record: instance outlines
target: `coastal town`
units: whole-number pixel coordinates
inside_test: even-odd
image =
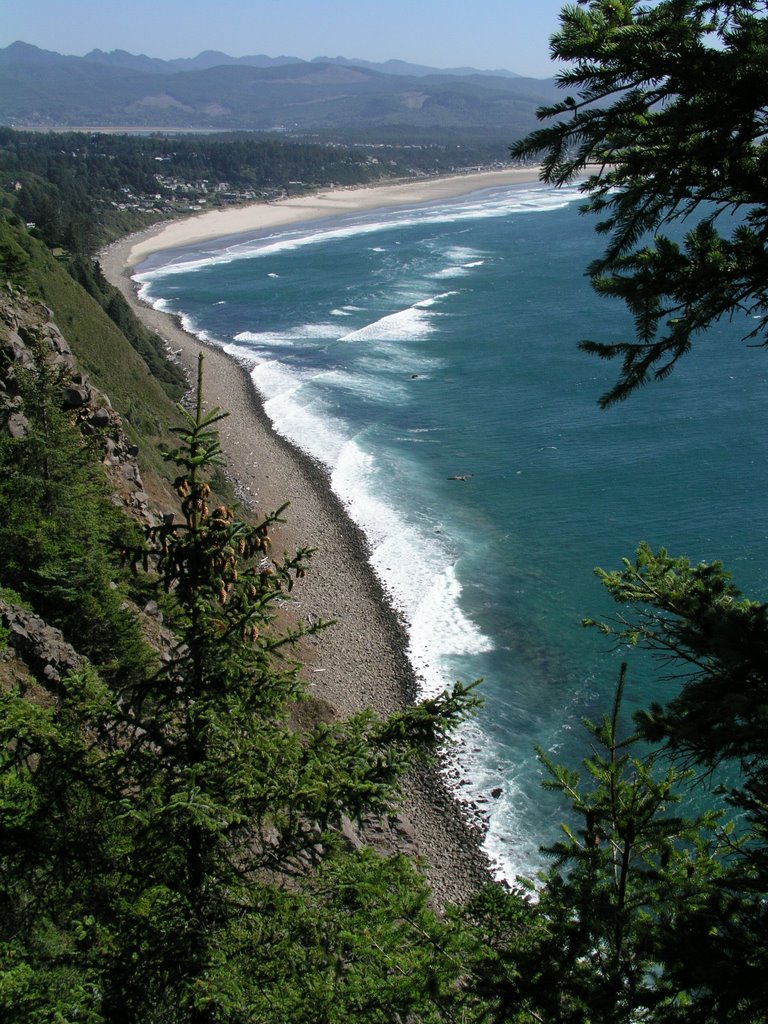
[[[154,193],[136,193],[128,185],[121,188],[122,198],[109,200],[110,205],[117,210],[164,216],[198,212],[208,209],[236,205],[248,202],[267,201],[280,198],[286,194],[282,187],[256,189],[239,187],[225,181],[212,182],[206,179],[188,180],[175,176],[156,174],[155,179],[159,190]],[[299,187],[302,182],[293,182]]]

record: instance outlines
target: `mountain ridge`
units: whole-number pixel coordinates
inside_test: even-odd
[[[557,95],[554,79],[530,79],[508,73],[495,75],[470,69],[440,70],[393,61],[382,65],[343,58],[317,58],[311,61],[261,55],[220,63],[227,56],[211,50],[181,65],[120,51],[93,51],[85,57],[68,56],[17,42],[0,51],[0,124],[34,128],[99,127],[228,131],[236,130],[288,132],[302,135],[321,133],[343,142],[353,133],[395,136],[412,145],[438,131],[447,143],[455,132],[510,142],[536,127],[536,109],[552,102]]]
[[[220,66],[240,66],[263,67],[305,63],[338,64],[361,67],[387,74],[419,77],[440,74],[462,77],[473,75],[516,78],[525,77],[506,69],[480,69],[469,66],[448,68],[442,68],[394,59],[378,62],[357,58],[318,56],[308,59],[287,55],[272,57],[265,54],[244,55],[239,58],[218,50],[205,50],[192,57],[166,59],[137,54],[118,48],[110,51],[95,48],[83,55],[65,55],[18,40],[4,48],[0,48],[0,63],[7,63],[9,58],[20,58],[25,62],[44,63],[48,61],[79,60],[136,70],[174,74],[182,71],[207,69]]]

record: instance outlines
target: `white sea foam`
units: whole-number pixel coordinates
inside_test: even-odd
[[[208,338],[204,331],[198,329],[195,320],[188,314],[185,313],[180,316],[180,322],[183,330],[200,338],[203,340],[208,340]]]
[[[411,340],[424,337],[434,330],[428,313],[423,309],[414,306],[383,317],[357,330],[344,335],[340,340],[344,342],[360,342],[390,340]]]
[[[450,246],[443,254],[444,258],[457,265],[471,266],[480,265],[483,261],[480,257],[484,255],[480,250],[471,247],[455,246]]]
[[[264,401],[278,396],[295,394],[303,383],[301,375],[277,360],[262,360],[254,368],[251,373],[251,378]]]
[[[415,308],[420,309],[426,309],[430,308],[442,300],[458,294],[460,293],[456,291],[448,291],[419,301],[415,304]]]
[[[528,212],[539,212],[559,209],[580,198],[578,187],[572,186],[558,190],[541,186],[523,189],[495,190],[435,205],[387,211],[384,215],[370,219],[371,214],[354,216],[332,227],[304,229],[284,229],[268,236],[231,243],[216,251],[172,256],[169,263],[140,271],[133,278],[140,283],[161,277],[203,269],[209,266],[250,258],[260,258],[309,246],[421,224],[435,224],[505,217]]]
[[[372,455],[364,451],[356,441],[350,439],[340,450],[332,471],[331,482],[333,489],[345,503],[354,521],[363,528],[374,551],[401,525],[401,518],[398,512],[378,496],[375,484],[376,474],[376,464]]]
[[[456,278],[468,276],[471,270],[483,265],[486,261],[482,251],[471,247],[451,246],[439,254],[439,259],[448,261],[448,265],[429,274],[429,278],[438,279]]]
[[[395,438],[397,441],[411,444],[424,444],[439,445],[443,442],[436,438],[424,438],[407,435]]]
[[[470,271],[463,266],[456,265],[452,266],[446,267],[429,275],[431,278],[438,279],[443,279],[463,277],[469,276]]]
[[[446,292],[438,295],[419,299],[406,308],[382,317],[367,325],[341,337],[341,342],[412,340],[424,338],[434,330],[429,311],[436,303],[456,293]]]
[[[345,503],[352,518],[365,532],[371,545],[371,564],[384,584],[395,606],[405,617],[410,637],[409,655],[425,695],[438,694],[451,683],[445,659],[455,654],[482,653],[492,649],[492,643],[460,609],[461,587],[455,569],[451,541],[444,535],[436,535],[416,525],[386,500],[387,486],[372,456],[363,450],[356,441],[350,440],[341,450],[332,475],[332,486]]]
[[[441,429],[437,429],[432,427],[417,427],[415,428],[410,428],[404,433],[395,437],[395,441],[416,444],[429,444],[440,445],[444,444],[444,433]],[[428,528],[433,532],[442,532],[443,528],[442,524],[435,524],[430,518],[427,524]]]
[[[162,297],[158,298],[152,296],[150,282],[144,282],[138,289],[137,294],[140,301],[159,311],[172,313],[170,301]]]
[[[303,389],[311,382],[313,374],[299,374],[276,361],[266,360],[255,365],[251,372],[251,379],[262,397],[265,411],[272,421],[277,431],[300,449],[330,468],[335,462],[340,451],[346,442],[348,429],[343,422],[331,416],[325,407],[313,408],[312,404],[305,401],[306,393]]]
[[[483,848],[488,856],[495,876],[511,883],[520,875],[531,876],[541,866],[542,860],[537,841],[520,823],[533,817],[528,787],[521,788],[516,778],[517,766],[501,755],[495,744],[491,744],[477,721],[468,721],[459,728],[456,745],[448,752],[443,764],[443,773],[457,800],[466,807],[470,816],[480,818],[485,829]],[[524,806],[531,813],[524,816],[520,812]]]
[[[435,372],[444,366],[444,360],[435,356],[426,354],[423,347],[405,346],[401,340],[385,342],[381,341],[372,346],[367,346],[355,354],[355,366],[360,373],[366,373],[377,377],[381,375],[384,367],[388,373],[410,379],[415,374],[417,378],[425,377],[431,372]]]
[[[460,609],[461,587],[454,564],[420,582],[423,588],[418,606],[411,624],[411,655],[413,663],[424,679],[424,689],[427,694],[437,693],[446,686],[445,666],[440,664],[440,659],[457,655],[469,655],[485,653],[493,649],[492,643]]]
[[[484,265],[485,260],[476,260],[461,264],[456,264],[448,266],[429,275],[431,278],[438,279],[456,278],[469,276],[472,269]]]
[[[336,339],[339,334],[339,326],[334,323],[310,323],[281,331],[273,332],[243,331],[234,336],[234,341],[258,347],[292,347],[302,341],[309,339]]]
[[[368,374],[352,373],[339,370],[334,370],[321,375],[324,386],[332,388],[345,390],[375,402],[384,403],[388,405],[403,404],[409,400],[410,394],[405,383],[401,381],[385,381],[381,377],[375,378]]]

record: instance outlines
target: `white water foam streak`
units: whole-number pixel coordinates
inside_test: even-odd
[[[347,424],[305,404],[301,391],[306,380],[276,361],[264,361],[252,368],[251,377],[264,402],[264,408],[279,433],[330,470],[331,487],[344,504],[352,520],[364,531],[371,548],[370,562],[393,603],[407,623],[409,638],[408,656],[419,679],[423,695],[436,695],[453,682],[444,660],[456,654],[481,653],[492,649],[492,644],[460,609],[461,587],[455,568],[455,553],[444,536],[436,537],[409,521],[385,496],[386,486],[372,454],[365,451],[355,439],[347,436]]]
[[[365,533],[371,545],[371,564],[384,585],[394,605],[407,622],[409,637],[409,658],[419,679],[422,695],[436,695],[452,683],[445,661],[450,655],[485,652],[492,649],[491,643],[465,615],[460,609],[461,587],[455,569],[455,555],[446,539],[436,537],[408,522],[403,513],[381,496],[383,490],[373,457],[352,440],[342,448],[331,478],[332,487],[345,504],[350,516]]]
[[[453,656],[491,651],[492,643],[460,609],[461,587],[455,568],[455,553],[445,535],[435,536],[405,521],[402,512],[384,498],[374,456],[347,434],[346,424],[306,406],[301,394],[304,383],[315,378],[299,373],[274,360],[266,360],[251,368],[252,379],[277,432],[331,470],[331,487],[344,504],[352,520],[364,531],[371,548],[370,562],[395,608],[403,615],[409,638],[407,654],[418,680],[421,697],[435,696],[454,682],[445,660]],[[471,721],[460,728],[457,746],[444,758],[443,773],[469,819],[474,819],[485,831],[483,846],[498,878],[511,881],[537,859],[524,830],[514,830],[514,808],[520,797],[509,766],[501,766],[478,725]],[[488,798],[501,784],[503,792],[497,799]],[[238,355],[238,345],[225,346],[226,351]]]
[[[424,337],[432,332],[434,328],[430,322],[430,315],[426,310],[417,306],[413,306],[385,316],[363,327],[342,336],[339,340],[345,342],[383,341],[400,340],[413,340]]]
[[[435,224],[504,217],[525,213],[559,209],[581,198],[577,186],[566,187],[559,190],[543,186],[522,189],[494,190],[489,194],[482,192],[454,201],[397,211],[387,210],[386,215],[371,219],[372,214],[355,216],[341,224],[326,228],[314,226],[308,230],[284,229],[267,236],[233,243],[218,251],[171,256],[171,262],[138,272],[133,278],[140,283],[175,274],[192,272],[217,264],[252,258],[260,258],[318,244],[421,224]]]
[[[515,764],[500,755],[496,745],[488,743],[488,738],[476,721],[470,720],[460,726],[453,746],[443,754],[441,766],[442,774],[468,819],[477,823],[483,832],[482,848],[488,857],[495,878],[513,884],[519,876],[532,877],[542,864],[542,856],[538,844],[521,823],[520,807],[530,803],[527,787],[521,787],[516,778]]]

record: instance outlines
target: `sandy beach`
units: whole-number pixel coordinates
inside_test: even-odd
[[[529,167],[462,174],[443,178],[426,178],[402,183],[322,191],[304,196],[203,213],[189,218],[162,224],[134,236],[125,261],[132,267],[154,252],[187,246],[213,239],[250,231],[262,231],[299,222],[362,212],[369,210],[434,201],[457,196],[485,188],[534,182],[538,180],[538,167]]]
[[[290,501],[286,525],[279,528],[273,547],[279,552],[305,545],[317,549],[311,569],[297,594],[297,612],[304,618],[334,619],[337,624],[307,644],[302,654],[305,682],[325,715],[344,715],[369,706],[382,715],[399,709],[417,694],[417,683],[406,657],[407,636],[367,561],[365,539],[332,493],[323,470],[276,435],[262,409],[245,366],[180,329],[173,317],[139,303],[130,276],[131,268],[152,253],[230,235],[342,214],[454,197],[484,188],[537,181],[537,169],[527,168],[367,188],[326,191],[304,197],[210,213],[158,226],[114,243],[99,255],[105,276],[121,290],[146,325],[161,335],[191,371],[204,348],[206,406],[218,406],[230,412],[219,433],[240,493],[256,511],[268,512]],[[488,879],[486,863],[479,849],[477,827],[466,822],[437,773],[422,771],[408,783],[404,806],[393,835],[381,836],[381,841],[424,859],[427,874],[439,902],[460,900]]]

